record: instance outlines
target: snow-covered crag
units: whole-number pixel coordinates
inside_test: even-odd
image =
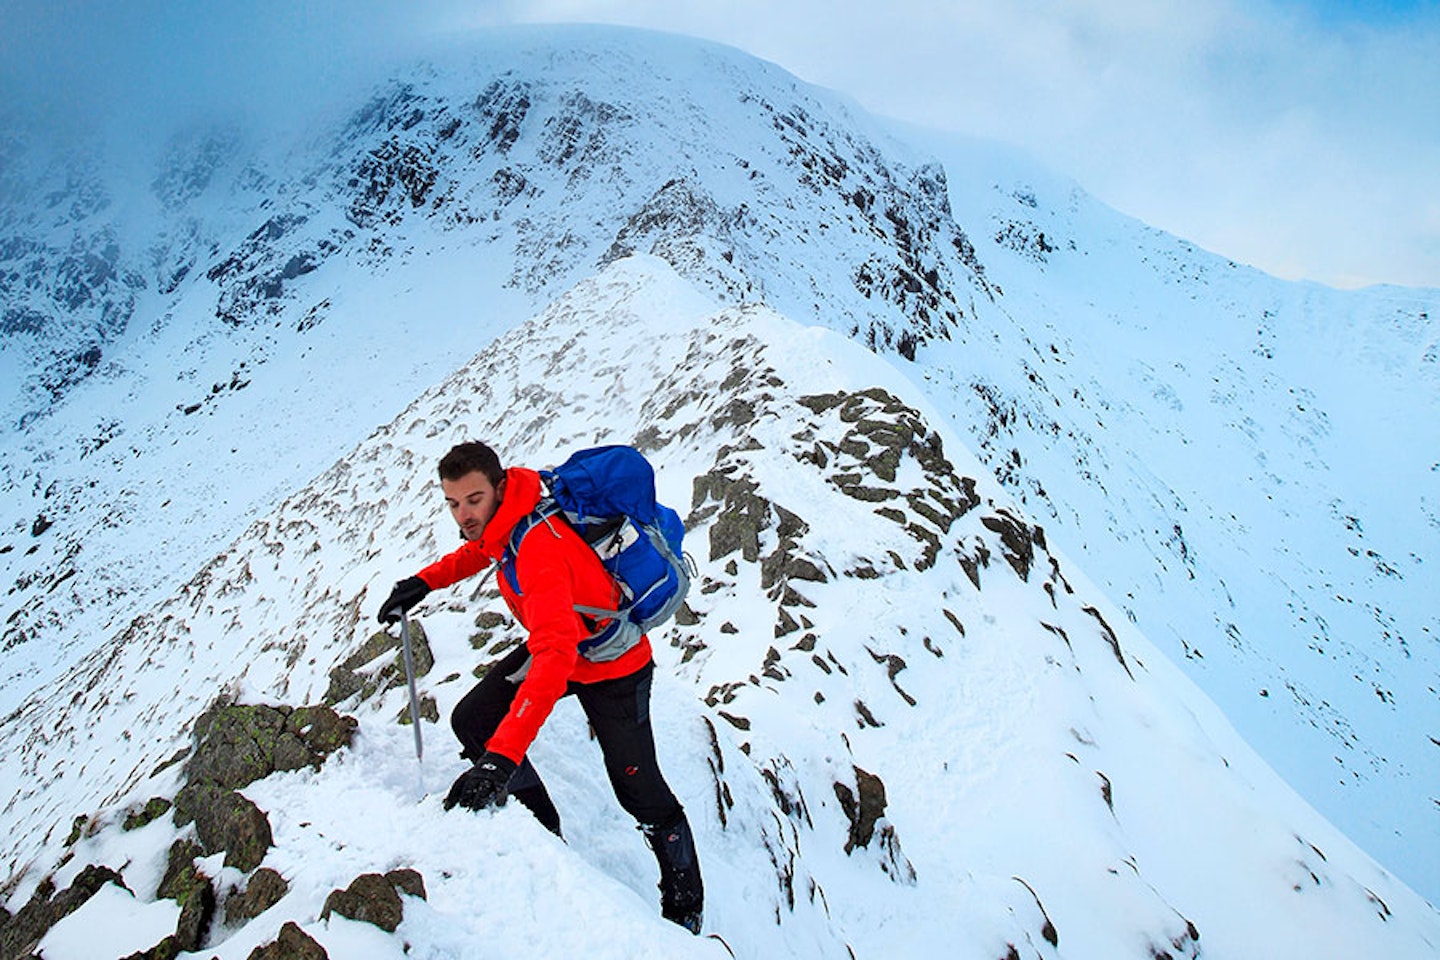
[[[498,32],[401,74],[301,134],[260,139],[254,131],[190,131],[161,146],[145,175],[117,182],[102,169],[48,155],[18,134],[0,145],[0,368],[4,497],[0,499],[0,571],[7,586],[0,657],[0,711],[23,728],[27,697],[167,600],[232,540],[472,354],[605,265],[635,253],[657,256],[721,305],[757,305],[850,336],[901,366],[1014,497],[1085,569],[1128,618],[1203,685],[1251,743],[1333,821],[1434,900],[1440,859],[1440,709],[1435,610],[1437,396],[1433,293],[1386,290],[1349,294],[1274,281],[1117,216],[1072,187],[980,145],[909,147],[833,97],[734,51],[655,35],[591,29]]]
[[[118,957],[151,947],[185,911],[157,894],[173,844],[194,833],[165,815],[129,831],[124,822],[153,797],[174,797],[194,721],[221,692],[245,702],[318,703],[375,629],[369,618],[391,583],[454,542],[433,478],[433,463],[454,441],[485,435],[520,463],[552,463],[579,443],[636,442],[658,465],[662,498],[688,511],[688,548],[699,570],[686,612],[656,636],[660,669],[655,704],[663,761],[696,826],[709,892],[708,924],[741,956],[1190,957],[1358,955],[1429,956],[1440,944],[1440,917],[1283,785],[1191,683],[1053,550],[909,382],[853,342],[758,307],[720,308],[652,257],[619,261],[492,345],[248,529],[180,590],[26,704],[0,745],[24,786],[3,811],[6,861],[23,869],[9,888],[13,910],[46,878],[61,892],[107,868],[119,875],[57,923],[39,943],[46,960],[69,957],[101,923]],[[193,861],[218,900],[197,955],[245,959],[290,925],[335,956],[483,956],[518,952],[626,957],[725,955],[717,942],[687,935],[655,917],[653,863],[609,791],[579,711],[563,703],[532,751],[563,811],[568,843],[561,844],[514,806],[496,814],[442,813],[439,795],[462,767],[444,726],[425,721],[426,759],[417,774],[402,689],[345,694],[336,707],[360,721],[350,745],[313,767],[267,775],[242,791],[265,818],[272,843],[257,860],[214,851]],[[420,689],[443,717],[469,686],[471,670],[515,641],[493,589],[479,582],[430,596],[417,612],[435,660]],[[334,893],[364,875],[412,877],[394,933],[331,909]],[[252,919],[226,905],[245,901],[265,870],[283,877],[285,894]],[[37,825],[54,825],[36,856]]]

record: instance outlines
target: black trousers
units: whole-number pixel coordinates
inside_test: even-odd
[[[643,826],[671,827],[683,814],[683,808],[666,783],[657,763],[649,706],[654,664],[650,663],[629,676],[589,684],[569,683],[566,695],[576,695],[598,742],[615,796],[622,807]],[[463,747],[462,756],[474,760],[484,754],[486,744],[508,712],[520,684],[515,674],[524,668],[529,652],[522,646],[498,662],[455,707],[451,720],[453,730]],[[527,756],[522,760],[509,785],[510,794],[531,810],[546,827],[559,835],[559,816],[539,775]]]

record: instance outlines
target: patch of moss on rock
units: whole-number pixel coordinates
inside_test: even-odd
[[[147,825],[167,813],[174,806],[170,800],[162,797],[155,797],[146,802],[143,807],[128,811],[122,825],[123,830],[128,831],[135,830]]]

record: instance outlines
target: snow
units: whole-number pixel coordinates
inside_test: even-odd
[[[999,348],[987,359],[971,343],[939,345],[919,358],[925,391],[960,426],[979,423],[983,460],[1007,477],[1006,486],[1138,625],[1207,690],[1252,744],[1330,818],[1434,900],[1437,824],[1432,785],[1440,774],[1434,745],[1437,620],[1427,598],[1440,590],[1434,559],[1437,525],[1432,500],[1440,389],[1434,362],[1435,291],[1378,289],[1357,296],[1309,284],[1283,284],[1106,210],[1065,179],[1006,155],[909,131],[945,162],[956,220],[971,225],[991,280],[1006,292]],[[1048,238],[1049,254],[998,239],[1005,229]],[[1007,423],[974,401],[976,383],[1010,407]]]
[[[148,949],[174,931],[179,909],[173,902],[166,900],[147,902],[138,899],[131,892],[107,882],[81,908],[58,922],[41,941],[36,951],[47,960],[93,960],[102,939],[106,953],[112,951],[118,957]]]
[[[858,234],[818,261],[805,248],[851,229],[810,184],[787,181],[783,145],[732,146],[698,170],[669,169],[698,126],[747,132],[755,101],[694,99],[717,70],[792,121],[791,95],[830,144],[898,151],[897,179],[922,166],[901,146],[772,69],[706,46],[703,68],[668,38],[609,39],[625,56],[555,54],[543,30],[503,55],[508,68],[560,88],[629,67],[665,121],[638,131],[639,152],[614,156],[613,178],[544,197],[537,163],[523,214],[458,234],[432,220],[400,219],[369,235],[405,252],[394,259],[352,251],[299,280],[278,321],[229,330],[213,321],[214,297],[166,300],[155,290],[113,362],[26,435],[6,435],[7,539],[10,571],[73,564],[84,574],[23,595],[54,641],[4,651],[0,840],[13,912],[51,869],[62,888],[90,862],[121,869],[135,896],[110,887],[51,933],[56,957],[101,921],[144,949],[174,926],[174,906],[153,898],[175,828],[168,818],[127,833],[123,812],[177,787],[178,768],[151,772],[188,742],[188,725],[221,692],[271,704],[318,701],[330,670],[366,639],[388,586],[456,543],[433,480],[433,463],[452,442],[482,436],[520,464],[553,465],[578,445],[646,439],[665,503],[696,511],[694,480],[717,470],[806,525],[788,545],[772,520],[759,532],[759,558],[709,557],[710,515],[690,529],[699,624],[659,634],[654,709],[663,768],[691,814],[707,884],[707,923],[742,956],[1062,956],[1435,956],[1440,916],[1410,885],[1432,873],[1433,811],[1425,809],[1433,655],[1423,630],[1434,522],[1420,514],[1434,436],[1433,371],[1424,293],[1377,291],[1366,297],[1276,284],[1116,217],[1037,171],[1027,192],[944,152],[955,216],[983,247],[987,282],[1007,291],[993,304],[972,284],[963,325],[920,347],[914,365],[864,349],[849,326],[898,314],[880,300],[847,299],[850,264],[875,250]],[[273,775],[243,791],[268,815],[277,841],[267,858],[291,892],[252,924],[215,928],[200,957],[243,958],[291,919],[336,956],[480,957],[497,955],[726,956],[723,947],[658,920],[653,859],[613,799],[578,708],[562,701],[532,751],[566,824],[562,844],[514,805],[493,814],[443,813],[438,800],[463,767],[445,724],[424,724],[425,762],[416,763],[404,688],[340,707],[361,721],[357,741],[318,770]],[[882,505],[840,492],[856,426],[799,398],[879,387],[902,402],[944,450],[949,478],[906,455]],[[734,272],[680,244],[597,266],[616,230],[672,174],[702,185],[722,209],[751,202],[756,235],[731,234]],[[445,717],[510,628],[476,651],[474,616],[499,602],[470,583],[432,597],[418,610],[438,660],[421,685]],[[419,869],[429,899],[408,898],[397,936],[320,911],[326,897],[361,872]],[[926,527],[903,494],[954,493],[958,478],[972,479],[982,504],[938,532],[938,561],[883,505]],[[850,851],[835,783],[856,787],[856,768],[883,778],[888,805],[874,840]],[[273,185],[214,202],[205,242],[228,254],[268,216]],[[1018,204],[1060,245],[1042,265],[985,235]],[[781,635],[781,605],[761,566],[788,549],[818,565],[826,581],[788,580],[798,630]],[[1025,579],[1005,561],[1001,509],[1046,526]],[[301,249],[335,236],[343,218],[291,183],[311,217],[293,238]],[[1269,330],[1213,321],[1213,304],[1184,306],[1200,288],[1235,301],[1231,318],[1277,317]],[[973,384],[988,383],[1020,414],[990,435]],[[84,535],[78,554],[27,532],[40,511]],[[456,196],[490,182],[500,161],[490,156],[452,180]],[[212,856],[201,863],[223,897],[246,878]],[[1330,623],[1322,655],[1295,638],[1295,623]],[[474,99],[454,64],[436,67],[436,87]],[[85,456],[98,416],[120,424],[116,439]],[[1404,653],[1362,641],[1389,617]],[[547,251],[545,279],[513,269],[534,250]],[[59,516],[44,489],[53,481],[78,495]],[[1014,445],[1024,461],[1003,486],[994,478]],[[1243,358],[1268,345],[1278,352],[1262,375]],[[68,849],[62,842],[77,814],[94,829]],[[1338,617],[1323,592],[1366,598]],[[1213,473],[1246,480],[1218,501]],[[1406,868],[1399,879],[1350,839]],[[726,288],[758,282],[765,304]],[[534,110],[558,118],[534,79]],[[597,223],[589,240],[551,229]],[[323,300],[317,326],[291,332]],[[1376,461],[1392,481],[1373,494]]]

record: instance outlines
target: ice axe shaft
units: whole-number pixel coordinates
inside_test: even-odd
[[[417,762],[423,761],[423,746],[418,697],[417,695],[412,647],[408,617],[402,609],[400,617],[401,635],[404,663],[408,687],[410,716],[414,733]]]

